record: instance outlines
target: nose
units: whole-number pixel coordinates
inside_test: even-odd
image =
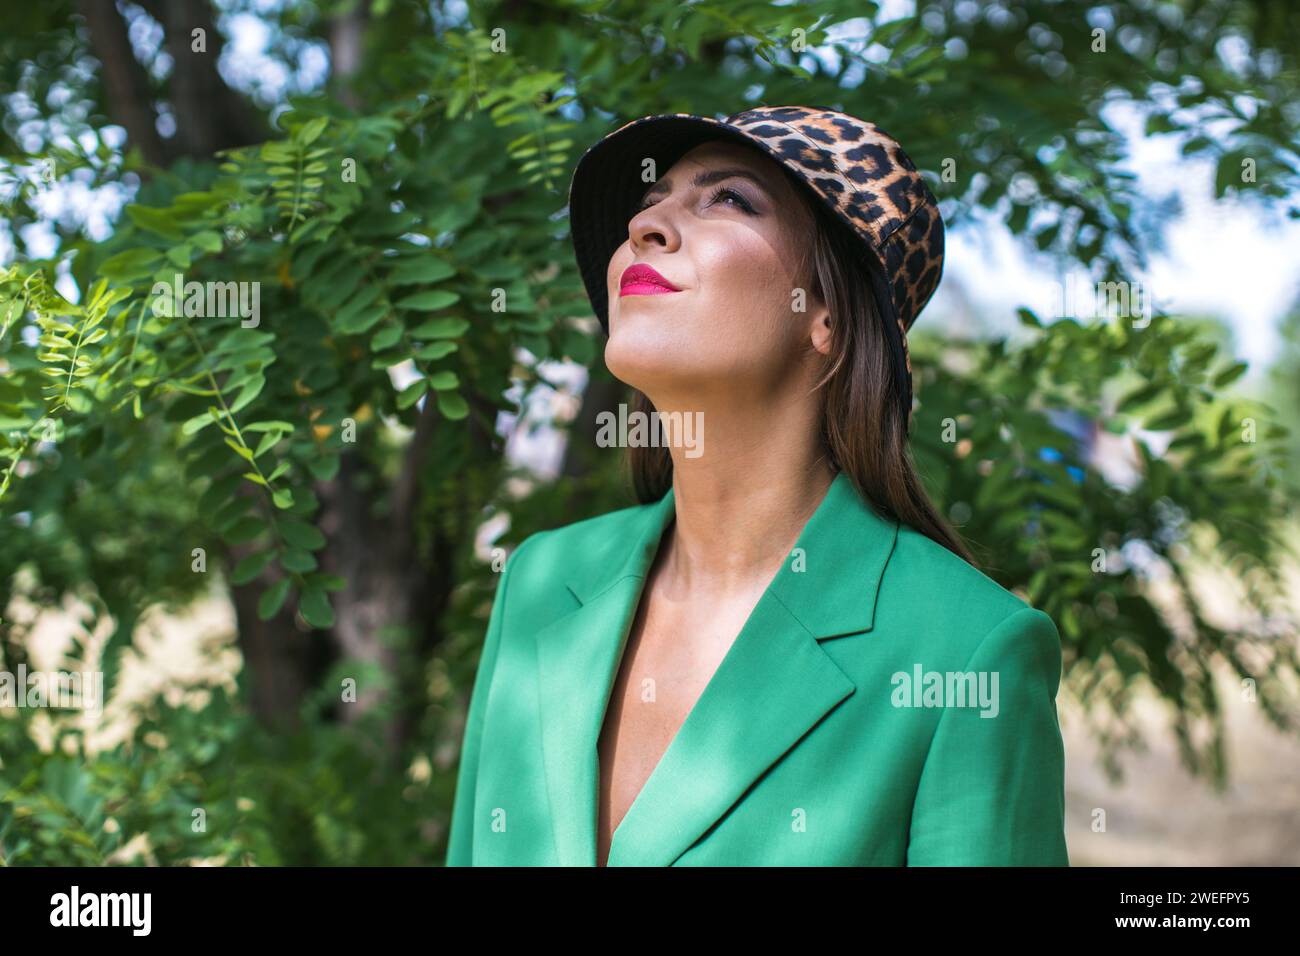
[[[671,200],[661,199],[632,216],[629,222],[629,240],[632,250],[638,254],[649,248],[656,247],[663,251],[673,251],[680,244],[680,235],[673,221],[672,215],[668,210]]]

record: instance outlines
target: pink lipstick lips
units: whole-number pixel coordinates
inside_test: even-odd
[[[620,280],[620,297],[631,295],[656,295],[681,291],[651,267],[641,262],[627,268],[623,273]]]

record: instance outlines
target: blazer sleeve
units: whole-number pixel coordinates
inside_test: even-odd
[[[941,715],[921,774],[911,817],[907,861],[909,866],[1069,866],[1064,830],[1064,750],[1055,701],[1059,683],[1062,657],[1058,631],[1050,616],[1040,610],[1025,606],[999,623],[981,640],[965,671],[998,675],[996,716],[982,717],[978,707],[948,707]]]
[[[528,539],[518,546],[508,559],[496,591],[481,655],[472,690],[463,739],[448,840],[446,866],[472,866],[473,837],[475,810],[476,782],[487,702],[502,637],[504,608],[511,572],[517,565],[520,552],[528,543]]]

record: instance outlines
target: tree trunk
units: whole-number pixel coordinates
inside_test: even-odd
[[[242,97],[224,83],[217,68],[225,42],[214,21],[209,0],[149,0],[144,6],[163,26],[167,50],[173,61],[173,72],[169,80],[170,98],[177,131],[169,146],[170,158],[187,157],[211,159],[217,151],[257,143],[266,138],[267,132]],[[202,50],[196,50],[195,30],[202,30]]]
[[[342,455],[338,473],[332,481],[317,483],[317,492],[322,504],[318,525],[328,539],[321,557],[322,569],[345,578],[347,585],[331,597],[336,619],[330,636],[342,659],[358,663],[357,673],[346,675],[355,681],[355,701],[343,699],[341,686],[338,713],[343,722],[355,723],[377,707],[392,704],[392,683],[396,678],[404,629],[410,617],[410,586],[411,562],[407,560],[409,529],[394,528],[371,513],[368,494],[359,486],[362,466],[358,453],[349,450]],[[392,718],[386,719],[381,750],[392,755],[400,744],[400,732]]]
[[[329,20],[329,39],[331,54],[331,84],[337,98],[352,110],[360,110],[362,103],[352,84],[352,79],[361,68],[364,50],[365,32],[368,19],[368,8],[363,4]]]
[[[261,595],[282,573],[273,561],[257,578],[245,585],[231,586],[231,597],[235,608],[238,632],[237,641],[245,662],[239,678],[252,714],[271,731],[294,731],[300,726],[302,704],[331,663],[330,645],[297,618],[295,598],[291,597],[275,616],[263,622],[256,609]],[[226,566],[233,567],[253,550],[249,544],[230,546]],[[260,496],[260,489],[245,482],[236,493]]]
[[[626,385],[611,377],[598,377],[593,374],[584,390],[579,412],[572,424],[563,457],[561,472],[563,478],[572,480],[584,477],[591,471],[593,460],[598,451],[595,441],[597,430],[597,417],[603,411],[617,412],[618,403],[626,400]]]
[[[148,76],[134,55],[125,22],[119,14],[114,3],[101,0],[81,0],[78,9],[87,25],[93,50],[101,65],[101,73],[109,115],[126,130],[128,145],[139,148],[145,160],[155,166],[166,165],[167,154],[155,125],[156,117],[151,104],[154,98]]]
[[[443,518],[433,526],[427,553],[418,552],[416,533],[426,501],[422,488],[427,456],[441,418],[431,395],[420,412],[400,473],[393,486],[389,514],[374,514],[362,482],[362,457],[355,451],[345,452],[335,479],[315,485],[322,507],[318,525],[329,540],[321,560],[323,569],[347,579],[347,586],[333,595],[335,622],[331,636],[341,656],[376,670],[372,677],[358,672],[356,703],[339,702],[341,720],[354,723],[378,708],[392,708],[383,714],[381,739],[384,755],[390,766],[396,766],[411,745],[414,731],[428,704],[425,671],[430,656],[442,640],[441,622],[456,583],[455,556],[474,532],[482,506],[469,481],[453,483],[462,492],[461,500],[438,500]],[[469,457],[478,467],[493,468],[495,407],[472,394],[467,396],[473,412],[466,421],[449,426],[468,429]],[[448,524],[445,516],[459,519]]]

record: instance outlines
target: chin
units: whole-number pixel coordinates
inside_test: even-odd
[[[662,335],[646,334],[638,330],[623,327],[609,337],[605,347],[604,355],[606,366],[615,378],[643,392],[669,375],[673,363]]]
[[[643,314],[612,316],[611,334],[606,343],[604,353],[606,366],[614,377],[628,385],[648,394],[669,383],[679,384],[692,376],[692,369],[708,351],[707,343],[692,342],[690,337],[684,335],[684,326],[671,324],[671,320]]]
[[[763,357],[754,351],[767,345],[761,339],[746,341],[730,311],[716,308],[706,300],[685,300],[686,293],[672,296],[626,297],[610,311],[610,333],[603,350],[606,366],[615,378],[649,396],[696,394],[733,376],[744,376],[744,369]]]

